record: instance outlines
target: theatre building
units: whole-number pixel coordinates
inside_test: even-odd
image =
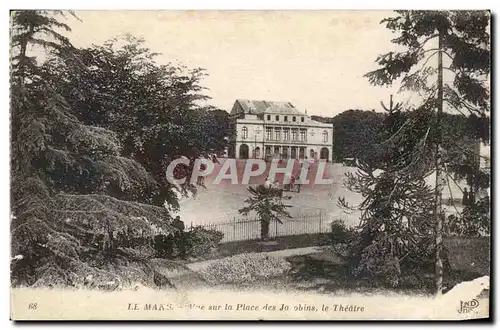
[[[312,120],[307,114],[300,111],[289,102],[275,102],[237,99],[230,113],[230,118],[235,129],[235,135],[232,139],[232,145],[228,152],[230,157],[242,159],[251,158],[259,158],[264,159],[277,158],[286,159],[290,158],[297,159],[323,159],[332,162],[333,130],[333,125]]]

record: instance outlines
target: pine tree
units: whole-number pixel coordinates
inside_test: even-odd
[[[435,100],[436,112],[435,116],[434,151],[436,184],[435,189],[435,203],[436,271],[436,293],[441,294],[443,273],[441,256],[442,246],[442,192],[445,181],[444,167],[446,160],[442,154],[442,120],[445,104],[459,113],[466,112],[477,124],[476,136],[486,142],[489,136],[488,125],[489,119],[487,115],[490,108],[488,78],[490,70],[490,37],[488,30],[490,23],[490,13],[483,11],[413,11],[397,11],[397,16],[384,19],[381,23],[398,35],[392,42],[405,49],[400,52],[390,52],[376,58],[380,68],[367,74],[371,83],[378,85],[392,84],[395,80],[400,80],[402,89],[421,93],[423,100]],[[445,70],[453,78],[452,83],[445,83],[444,78]],[[430,66],[429,61],[437,55],[437,67]],[[429,82],[437,75],[436,83]],[[445,55],[447,60],[442,60]]]
[[[343,198],[338,199],[341,207],[350,209],[354,207],[362,211],[359,230],[350,243],[348,258],[352,273],[357,277],[365,277],[374,278],[388,286],[395,287],[410,276],[416,276],[428,264],[429,254],[432,250],[432,243],[429,239],[432,233],[432,191],[427,187],[425,179],[432,171],[431,142],[429,138],[430,131],[425,124],[432,111],[432,102],[416,109],[403,109],[400,103],[394,105],[391,97],[389,108],[382,105],[386,111],[382,126],[377,133],[377,143],[371,151],[358,161],[358,172],[347,174],[346,186],[363,197],[363,202],[356,206],[349,205]]]
[[[165,208],[135,201],[144,191],[157,189],[157,183],[145,169],[132,159],[121,156],[122,145],[115,132],[104,128],[83,123],[74,115],[75,111],[53,87],[59,72],[49,72],[28,53],[30,49],[41,52],[36,46],[43,46],[47,58],[73,58],[73,48],[66,37],[56,31],[61,28],[69,31],[69,27],[57,19],[63,12],[21,11],[11,13],[11,47],[12,51],[11,72],[11,210],[12,214],[11,233],[13,262],[11,277],[14,285],[75,285],[83,283],[85,277],[91,275],[98,279],[118,279],[124,272],[115,274],[106,271],[108,263],[121,258],[127,263],[133,261],[144,262],[149,255],[142,253],[140,249],[148,244],[146,239],[158,231],[171,232],[170,217]]]

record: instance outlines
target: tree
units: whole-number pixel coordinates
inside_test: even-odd
[[[255,187],[250,186],[248,189],[250,196],[245,201],[246,206],[239,210],[239,214],[247,215],[251,212],[255,212],[260,220],[261,228],[261,239],[266,240],[269,236],[269,226],[272,221],[276,221],[281,224],[283,224],[281,217],[291,218],[291,215],[286,210],[292,205],[285,205],[282,201],[282,190],[275,188],[267,188],[263,185],[259,185]]]
[[[384,113],[365,110],[347,110],[333,117],[323,117],[313,116],[314,120],[333,124],[334,130],[333,148],[334,158],[339,160],[350,157],[361,159],[370,154],[380,141],[377,141],[378,133],[384,127]],[[463,150],[472,151],[475,145],[474,131],[466,118],[459,114],[449,114],[445,113],[443,116],[443,142],[442,147],[445,152],[449,166],[455,174],[461,178],[467,173],[475,173],[467,169],[458,169],[457,166],[464,166],[463,155]],[[407,116],[407,112],[402,112],[400,116]],[[471,177],[466,180],[471,182],[475,179]],[[473,161],[472,158],[467,161]]]
[[[229,132],[227,112],[201,104],[209,99],[203,92],[201,81],[206,74],[202,68],[189,69],[185,67],[171,64],[161,65],[154,61],[158,54],[143,46],[145,41],[126,34],[125,36],[108,40],[104,45],[77,50],[77,54],[87,69],[81,69],[78,61],[64,61],[60,60],[47,63],[47,70],[56,70],[62,73],[60,83],[55,88],[70,100],[73,108],[77,110],[76,116],[83,122],[90,125],[96,125],[115,131],[124,147],[121,155],[136,159],[152,176],[159,185],[160,189],[143,193],[142,198],[161,206],[166,202],[175,210],[178,206],[172,185],[166,180],[165,171],[170,161],[181,156],[187,157],[193,161],[202,154],[222,152],[227,145],[225,137]],[[183,175],[188,176],[186,182],[190,182],[190,171],[186,170]]]
[[[383,106],[387,112],[383,118],[383,124],[377,132],[377,143],[369,154],[358,161],[358,173],[347,173],[346,186],[363,197],[363,202],[356,207],[362,211],[358,233],[353,236],[347,257],[353,274],[358,277],[367,277],[374,278],[392,287],[400,285],[402,280],[411,276],[417,276],[420,271],[428,265],[429,255],[432,251],[432,243],[429,239],[432,229],[432,191],[427,187],[425,179],[432,171],[432,144],[429,140],[430,130],[426,125],[429,116],[432,112],[432,104],[428,104],[416,109],[403,109],[400,103],[393,105],[392,96],[389,107]],[[338,203],[344,208],[354,208],[341,198]]]
[[[228,138],[233,134],[229,118],[229,113],[226,111],[211,107],[201,109],[200,116],[202,119],[202,127],[201,132],[204,149],[205,151],[218,154],[223,153],[225,149],[229,147]]]
[[[488,32],[490,14],[485,11],[413,11],[396,11],[397,16],[384,19],[381,23],[398,35],[392,42],[404,50],[398,52],[392,51],[376,58],[380,68],[366,75],[372,84],[386,85],[400,79],[402,90],[408,90],[420,93],[424,102],[434,100],[436,112],[434,124],[436,128],[434,144],[435,174],[436,178],[434,206],[436,249],[436,293],[441,294],[443,273],[441,256],[442,246],[442,191],[444,187],[444,165],[446,161],[442,154],[442,120],[445,104],[459,113],[468,112],[470,119],[477,123],[475,135],[487,143],[489,136],[488,120],[487,114],[490,108],[488,80],[490,69],[490,36]],[[445,83],[443,78],[445,69],[453,78],[452,83]],[[428,62],[437,55],[437,67],[431,67]],[[431,84],[430,80],[437,74],[437,81]],[[447,57],[448,61],[443,61],[443,56]]]
[[[359,110],[348,110],[341,113],[332,118],[323,118],[325,122],[333,124],[333,130],[334,134],[333,141],[333,151],[334,159],[342,160],[347,157],[358,158],[362,157],[373,148],[376,143],[375,138],[377,132],[382,124],[382,113],[378,112]]]
[[[57,19],[63,12],[29,11],[14,11],[11,16],[12,31],[11,92],[11,187],[11,233],[13,262],[12,273],[13,285],[75,285],[83,283],[84,277],[91,275],[101,280],[118,279],[123,273],[106,272],[107,267],[116,267],[118,259],[125,259],[124,264],[136,261],[146,265],[150,255],[142,248],[148,246],[144,239],[152,236],[156,231],[171,232],[175,230],[170,224],[170,215],[164,207],[137,200],[144,192],[158,190],[158,185],[149,173],[136,161],[122,155],[122,145],[115,131],[82,122],[75,114],[76,110],[54,87],[60,82],[60,72],[47,70],[27,53],[31,46],[41,46],[48,51],[44,54],[50,59],[75,59],[74,49],[67,38],[56,32],[56,28],[63,28],[69,31],[69,27]]]

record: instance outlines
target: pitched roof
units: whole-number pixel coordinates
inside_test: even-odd
[[[251,114],[259,114],[263,113],[278,114],[290,114],[305,115],[297,109],[289,102],[281,102],[273,101],[257,100],[237,99],[234,105],[238,104],[243,109],[244,113]]]

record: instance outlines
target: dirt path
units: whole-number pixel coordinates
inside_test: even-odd
[[[322,248],[318,246],[313,246],[309,247],[292,249],[288,249],[276,251],[268,252],[258,252],[255,254],[265,254],[271,256],[280,257],[284,258],[296,255],[304,255],[322,251]],[[225,258],[217,259],[191,263],[185,266],[195,272],[199,271],[207,267],[212,263]]]
[[[190,290],[194,288],[201,287],[205,287],[208,285],[201,276],[193,270],[189,269],[182,269],[184,270],[168,271],[164,271],[162,272],[170,282],[174,286],[176,290]]]

